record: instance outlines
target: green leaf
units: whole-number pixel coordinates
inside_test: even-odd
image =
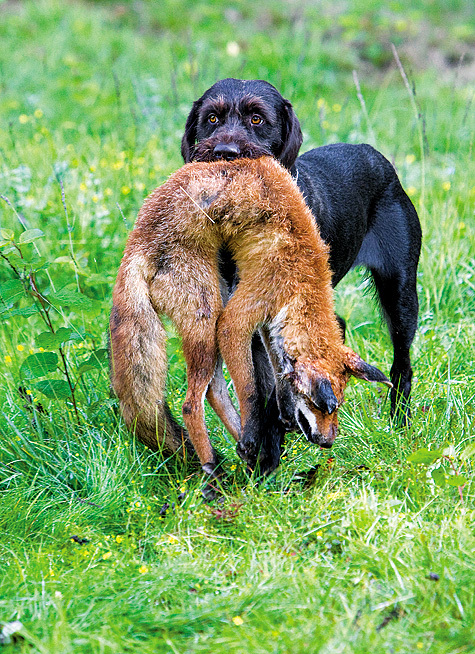
[[[6,241],[13,241],[14,239],[14,232],[11,230],[5,229],[1,229],[0,232],[1,237]]]
[[[14,316],[22,316],[27,317],[39,312],[35,306],[31,306],[19,309],[13,309],[9,311],[0,311],[1,319],[7,319]]]
[[[91,359],[94,358],[98,361],[99,365],[102,366],[108,363],[109,359],[109,353],[107,348],[101,348],[99,349],[94,351],[91,356]]]
[[[69,397],[71,394],[71,390],[67,382],[63,380],[44,380],[37,383],[34,387],[42,393],[47,397],[51,399],[63,399]]]
[[[89,371],[98,369],[96,368],[98,367],[87,362],[83,362],[79,367],[76,372],[76,373],[78,377]]]
[[[18,279],[13,279],[13,280],[3,283],[0,288],[0,293],[1,297],[4,302],[15,301],[19,299],[25,295],[25,291],[22,282]]]
[[[469,459],[474,457],[475,455],[475,443],[472,443],[467,446],[462,451],[459,456],[460,459],[463,460]]]
[[[8,259],[11,264],[17,267],[27,268],[38,270],[49,266],[49,262],[30,247],[27,247],[27,244],[24,244],[21,257],[16,249],[10,253],[8,253]]]
[[[457,487],[462,486],[468,481],[466,477],[463,475],[455,475],[451,476],[448,476],[447,480],[447,484],[451,486]]]
[[[59,347],[62,343],[66,342],[71,339],[72,330],[71,328],[59,327],[55,333],[48,332],[44,332],[37,336],[35,343],[37,347],[42,347],[46,349],[53,349]]]
[[[17,249],[13,246],[11,250],[7,253],[8,252],[4,251],[3,254],[8,254],[7,258],[10,264],[16,267],[21,267],[25,265],[25,260],[19,254]]]
[[[407,461],[412,463],[419,464],[429,464],[433,463],[442,456],[441,450],[437,449],[433,450],[429,450],[426,448],[420,448],[415,452],[407,458]]]
[[[443,468],[438,468],[434,470],[433,470],[431,474],[432,477],[434,482],[437,486],[441,487],[445,486],[446,483],[445,472]]]
[[[48,296],[48,299],[53,305],[58,304],[63,306],[87,310],[93,308],[93,300],[92,300],[83,294],[69,289],[64,289]]]
[[[29,229],[20,234],[19,241],[20,244],[24,244],[29,243],[44,236],[44,232],[39,229]]]
[[[20,368],[20,376],[29,379],[43,376],[56,370],[58,363],[58,357],[56,353],[52,352],[45,352],[28,356],[23,362]]]

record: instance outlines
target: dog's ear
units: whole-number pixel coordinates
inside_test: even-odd
[[[185,130],[181,144],[181,153],[186,164],[191,161],[193,148],[195,144],[196,139],[199,111],[202,105],[202,98],[201,98],[194,102],[190,113],[188,116],[185,126]]]
[[[345,365],[348,373],[358,378],[371,382],[376,382],[384,384],[391,388],[392,384],[388,378],[377,368],[369,364],[349,348],[345,348],[346,351],[345,356]]]
[[[282,139],[283,147],[278,157],[279,160],[284,167],[290,169],[294,163],[303,140],[300,124],[290,102],[284,99],[284,104],[282,112],[283,119],[282,132]]]

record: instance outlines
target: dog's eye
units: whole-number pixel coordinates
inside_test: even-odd
[[[254,114],[251,118],[251,121],[252,125],[259,125],[263,123],[263,119],[258,114]]]
[[[209,123],[214,124],[216,124],[218,121],[218,119],[216,115],[214,114],[210,114],[208,118]]]

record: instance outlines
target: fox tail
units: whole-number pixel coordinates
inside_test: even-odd
[[[127,426],[131,432],[135,432],[138,439],[153,450],[164,449],[173,452],[180,450],[194,456],[194,450],[187,432],[173,417],[165,399],[167,373],[166,332],[163,323],[154,309],[150,300],[148,284],[138,266],[133,266],[131,260],[123,262],[119,271],[113,294],[113,305],[110,318],[109,335],[110,372],[112,387],[120,402],[121,411]]]

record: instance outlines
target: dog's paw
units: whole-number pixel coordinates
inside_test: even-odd
[[[258,467],[259,471],[262,476],[268,476],[279,466],[281,457],[280,448],[271,451],[261,452],[258,459]]]
[[[257,462],[258,452],[256,445],[253,441],[241,439],[236,446],[236,451],[238,455],[249,467],[254,468]]]

